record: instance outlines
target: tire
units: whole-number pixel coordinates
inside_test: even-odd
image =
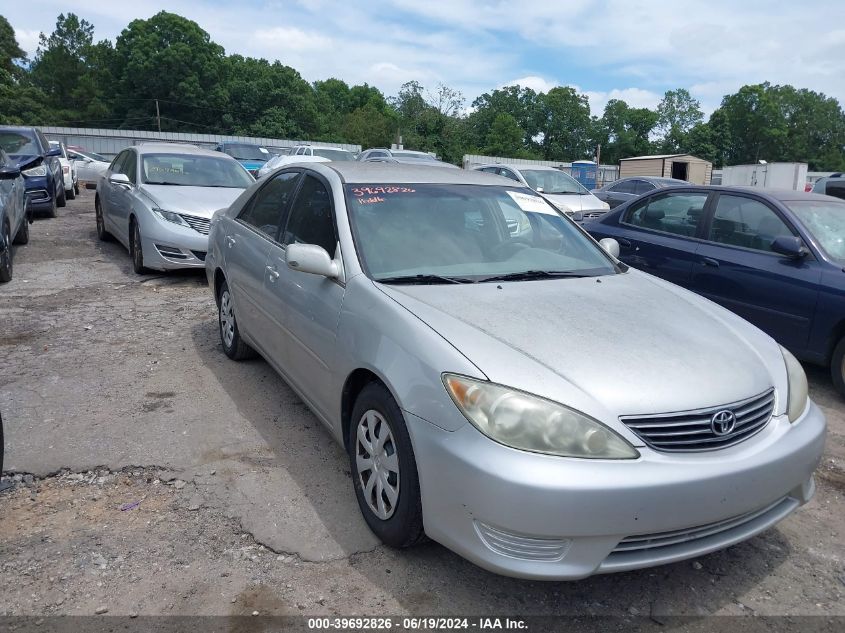
[[[29,240],[29,223],[28,218],[24,217],[22,222],[14,238],[13,243],[17,245],[23,245],[28,244]]]
[[[74,200],[76,196],[76,192],[73,186],[69,190],[65,190],[66,199],[69,200]]]
[[[8,282],[12,280],[13,272],[12,239],[10,233],[10,228],[7,221],[0,229],[0,246],[4,247],[0,254],[0,282]]]
[[[108,242],[109,241],[113,241],[113,236],[105,229],[103,213],[99,197],[95,198],[95,206],[96,228],[99,240]]]
[[[60,186],[60,193],[58,194],[56,203],[58,207],[66,207],[66,200],[67,200],[65,191],[63,183]]]
[[[47,212],[47,216],[50,218],[54,218],[58,217],[56,196],[52,197],[50,209]]]
[[[73,188],[74,194],[78,196],[80,193],[80,188],[78,180],[74,182]]]
[[[133,218],[130,222],[130,229],[129,252],[132,261],[134,273],[141,275],[146,274],[148,270],[143,263],[143,255],[142,244],[139,227],[137,221]]]
[[[365,521],[382,542],[396,548],[408,548],[425,539],[418,475],[413,449],[401,410],[386,387],[378,382],[371,382],[362,389],[354,404],[348,439],[348,452],[356,497]],[[390,489],[395,493],[395,499],[391,500]],[[377,442],[381,442],[381,449],[377,449]]]
[[[838,343],[834,349],[831,359],[830,368],[832,381],[836,389],[840,395],[845,396],[845,336]]]
[[[224,353],[231,359],[236,361],[245,360],[256,356],[256,352],[242,340],[235,317],[232,299],[227,283],[223,280],[218,293],[218,322],[220,338]]]

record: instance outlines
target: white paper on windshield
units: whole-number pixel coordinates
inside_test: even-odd
[[[555,211],[553,207],[542,198],[538,196],[512,191],[507,191],[508,195],[513,199],[522,211],[540,213],[551,215],[558,215]]]

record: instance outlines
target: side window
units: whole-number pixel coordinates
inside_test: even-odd
[[[330,193],[320,181],[312,176],[305,176],[302,186],[291,208],[283,238],[282,243],[286,245],[294,243],[316,244],[324,248],[330,255],[334,256],[337,240],[335,232]]]
[[[119,153],[118,153],[111,163],[109,167],[109,171],[116,173],[121,173],[121,167],[122,163],[126,157],[127,150],[125,150]]]
[[[368,154],[367,158],[384,158],[389,157],[387,153],[383,151],[373,151]]]
[[[668,193],[655,195],[637,204],[633,205],[627,214],[624,222],[633,226],[685,236],[694,236],[701,217],[708,194],[704,193]]]
[[[132,150],[127,151],[127,155],[121,166],[121,172],[127,175],[127,176],[134,185],[137,181],[137,156]]]
[[[622,193],[631,194],[635,193],[635,188],[634,181],[627,180],[629,181],[623,181],[613,186],[608,190],[618,193]]]
[[[304,147],[300,147],[296,150],[295,155],[302,155],[304,152]]]
[[[515,173],[508,169],[500,168],[499,173],[503,176],[510,179],[515,181],[520,182],[518,178]]]
[[[760,201],[745,197],[721,194],[719,197],[707,239],[719,243],[771,252],[771,245],[776,237],[794,235],[789,228],[772,209]]]
[[[639,195],[646,193],[655,189],[654,185],[646,181],[640,180],[636,180],[634,183],[634,194]]]
[[[238,219],[273,239],[283,221],[284,213],[295,190],[300,174],[296,171],[279,174],[257,192],[253,198],[240,213]]]

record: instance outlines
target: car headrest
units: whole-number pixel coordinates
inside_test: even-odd
[[[665,216],[664,210],[647,208],[644,212],[643,217],[644,220],[655,221],[662,220]]]

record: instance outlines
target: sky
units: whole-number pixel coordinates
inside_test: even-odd
[[[32,56],[37,48],[39,32],[52,32],[57,14],[73,12],[95,25],[95,39],[114,39],[132,19],[149,17],[164,9],[194,20],[227,52],[275,60],[296,68],[309,82],[336,76],[351,85],[366,82],[393,96],[404,81],[415,80],[432,90],[439,82],[463,92],[468,107],[475,97],[498,87],[516,84],[543,91],[558,85],[570,85],[588,97],[592,113],[600,116],[608,99],[619,98],[636,107],[655,107],[666,90],[686,87],[709,115],[725,96],[745,84],[767,81],[820,91],[845,103],[845,28],[838,18],[842,4],[832,0],[777,1],[727,0],[570,0],[564,1],[396,0],[147,0],[131,3],[121,0],[87,0],[81,3],[50,0],[5,3],[0,11],[14,27],[20,46]]]

